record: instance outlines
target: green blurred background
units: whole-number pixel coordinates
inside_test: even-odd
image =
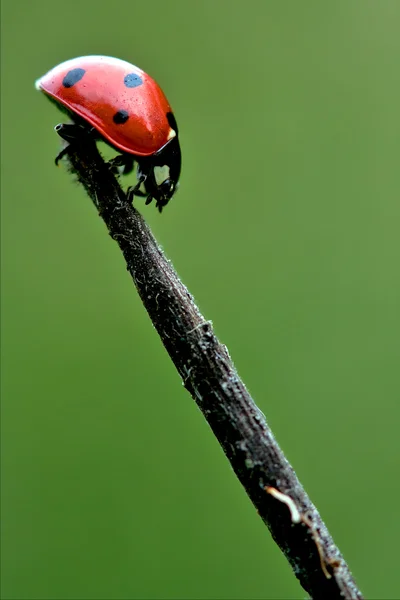
[[[399,78],[400,40],[400,4],[398,0],[281,1],[193,0],[33,2],[2,0],[2,110],[2,598],[7,599],[216,599],[305,598],[304,593],[235,477],[198,409],[184,389],[138,298],[120,254],[84,193],[53,160],[61,144],[53,130],[61,115],[33,86],[35,79],[64,59],[91,53],[115,55],[139,65],[159,81],[174,108],[180,128],[184,160],[180,191],[162,215],[136,200],[157,237],[235,361],[240,372],[344,554],[367,597],[398,598],[399,472],[400,327]]]

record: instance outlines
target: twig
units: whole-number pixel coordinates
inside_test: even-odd
[[[362,597],[348,568],[319,514],[299,482],[294,471],[278,445],[262,414],[255,404],[237,373],[225,346],[218,341],[209,322],[204,319],[189,292],[180,280],[171,263],[166,259],[141,215],[136,209],[127,203],[125,194],[100,156],[94,144],[88,143],[70,152],[67,158],[70,170],[75,174],[96,206],[112,237],[119,245],[139,294],[150,317],[185,386],[199,407],[222,447],[236,474],[264,522],[289,562],[301,584],[311,597],[324,599],[333,598],[361,599]]]

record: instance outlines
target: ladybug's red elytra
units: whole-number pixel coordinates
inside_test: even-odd
[[[138,182],[136,186],[128,190],[128,196],[145,196],[147,205],[154,199],[160,212],[172,197],[177,187],[181,169],[181,156],[177,124],[171,108],[162,90],[152,78],[139,68],[125,61],[116,58],[103,56],[85,56],[69,60],[60,64],[36,81],[36,88],[43,92],[71,117],[72,123],[56,125],[55,130],[69,144],[57,156],[56,163],[68,152],[69,146],[78,143],[82,136],[90,134],[105,141],[122,154],[112,160],[113,169],[124,174],[131,172],[136,161]],[[143,184],[145,192],[140,189]]]

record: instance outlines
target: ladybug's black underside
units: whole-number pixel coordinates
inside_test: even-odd
[[[115,173],[129,174],[133,169],[136,162],[138,182],[136,186],[128,189],[128,200],[132,201],[134,196],[146,197],[146,205],[155,199],[157,207],[160,213],[163,207],[167,205],[177,188],[181,167],[181,153],[178,135],[178,130],[175,118],[172,113],[168,113],[167,117],[171,127],[177,134],[158,151],[149,157],[142,157],[129,153],[123,152],[109,162]],[[90,136],[96,140],[101,140],[115,149],[100,133],[83,119],[70,111],[64,106],[47,96],[60,109],[69,116],[72,122],[57,125],[55,129],[62,139],[68,143],[56,158],[56,163],[67,154],[71,145],[79,144],[86,136]],[[157,184],[155,171],[158,167],[166,167],[167,178]],[[145,192],[139,190],[144,185]]]

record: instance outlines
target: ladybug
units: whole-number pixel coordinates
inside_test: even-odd
[[[137,67],[123,60],[105,56],[83,56],[63,62],[36,81],[36,88],[41,91],[72,119],[72,123],[58,124],[54,130],[69,144],[57,155],[56,164],[68,152],[70,146],[78,143],[88,135],[101,139],[121,153],[110,161],[112,170],[117,173],[128,174],[137,162],[137,186],[128,189],[128,197],[144,196],[148,205],[154,199],[160,213],[176,191],[181,169],[181,154],[178,136],[178,127],[171,108],[162,90],[150,76]]]

